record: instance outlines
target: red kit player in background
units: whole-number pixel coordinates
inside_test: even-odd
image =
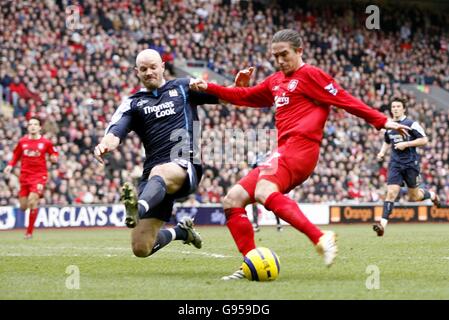
[[[47,171],[46,154],[49,154],[52,162],[56,163],[58,154],[55,149],[52,143],[41,135],[41,127],[40,120],[32,117],[28,122],[28,134],[20,139],[13,153],[13,157],[4,170],[6,174],[10,173],[19,160],[21,160],[21,170],[19,179],[20,183],[19,200],[21,210],[25,212],[29,208],[29,224],[26,231],[25,239],[32,239],[33,229],[38,213],[38,204],[39,200],[43,195],[45,185],[47,181]]]
[[[227,219],[227,225],[240,252],[244,255],[256,247],[253,229],[244,209],[247,204],[256,201],[306,235],[316,247],[317,251],[322,255],[327,266],[332,264],[337,254],[336,235],[331,231],[322,231],[308,220],[296,203],[285,194],[305,181],[313,172],[319,157],[320,145],[323,135],[323,129],[332,105],[342,108],[350,113],[362,118],[378,129],[385,128],[398,130],[403,134],[407,134],[408,127],[389,120],[385,115],[371,108],[342,89],[333,78],[317,67],[306,64],[302,59],[302,40],[298,32],[288,29],[277,32],[273,37],[271,46],[272,54],[280,70],[255,86],[247,88],[228,88],[197,79],[191,84],[191,89],[202,91],[215,95],[220,99],[239,106],[246,106],[258,108],[275,106],[276,127],[278,132],[278,147],[264,164],[253,170],[229,190],[224,200],[224,208]],[[243,273],[240,269],[222,280],[243,279]],[[252,71],[247,70],[246,76],[250,76]]]

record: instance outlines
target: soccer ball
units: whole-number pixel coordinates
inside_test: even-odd
[[[255,281],[270,281],[274,280],[278,277],[280,270],[280,262],[279,258],[273,250],[263,247],[257,247],[246,254],[244,261],[242,265],[242,269],[245,276],[248,280]]]

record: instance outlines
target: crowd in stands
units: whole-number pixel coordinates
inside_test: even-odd
[[[142,172],[144,154],[137,136],[131,133],[120,148],[107,157],[105,167],[101,167],[93,158],[93,147],[99,142],[112,115],[123,98],[138,90],[139,84],[133,70],[135,57],[140,50],[152,48],[160,52],[166,64],[166,79],[175,78],[174,67],[176,61],[204,60],[209,68],[231,80],[240,68],[256,66],[253,82],[257,83],[276,70],[270,54],[269,41],[277,30],[288,27],[300,31],[304,42],[304,60],[329,72],[345,89],[371,106],[387,114],[389,101],[394,95],[408,98],[407,113],[424,127],[431,142],[419,150],[422,157],[422,181],[449,203],[449,109],[441,110],[425,101],[419,103],[413,95],[399,87],[405,83],[439,86],[449,91],[448,45],[449,33],[446,24],[448,13],[425,13],[419,9],[393,10],[382,15],[380,30],[368,30],[365,26],[366,15],[364,8],[345,6],[339,8],[302,6],[287,8],[277,5],[246,1],[146,1],[144,6],[141,1],[79,1],[73,6],[70,1],[48,1],[30,2],[9,1],[0,10],[0,205],[17,205],[19,166],[8,177],[1,172],[11,158],[13,148],[26,132],[26,120],[33,115],[42,119],[43,133],[59,148],[59,163],[49,166],[49,180],[43,199],[46,204],[114,203],[119,201],[119,190],[124,181],[136,182]],[[357,202],[378,202],[385,197],[387,161],[377,162],[376,157],[383,140],[383,134],[360,119],[334,108],[326,125],[319,164],[310,179],[290,193],[296,201],[312,203],[350,201]],[[227,190],[249,171],[256,155],[245,140],[232,137],[233,129],[239,129],[247,139],[258,129],[264,129],[273,142],[274,117],[271,109],[251,109],[220,104],[199,107],[199,113],[202,124],[204,176],[196,195],[187,200],[191,203],[220,203]],[[235,153],[231,161],[224,161],[219,150],[227,150],[230,142]]]

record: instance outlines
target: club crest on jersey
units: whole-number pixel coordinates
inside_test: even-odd
[[[178,95],[178,93],[176,89],[171,89],[173,90],[169,90],[169,96],[172,97],[177,97]]]
[[[294,79],[295,80],[291,80],[288,85],[288,90],[291,92],[293,92],[296,88],[298,84],[298,80]]]
[[[42,143],[38,143],[38,149],[44,149],[44,144]]]
[[[141,100],[137,103],[137,107],[143,106],[142,105],[147,103],[148,102],[150,101],[148,100],[147,100],[143,99],[145,100]]]

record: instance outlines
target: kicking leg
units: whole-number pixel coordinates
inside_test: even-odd
[[[335,259],[338,251],[336,243],[336,234],[332,231],[322,232],[320,229],[310,222],[300,209],[297,203],[281,193],[277,185],[269,180],[261,179],[257,184],[255,194],[255,198],[259,203],[263,203],[266,208],[271,211],[277,216],[290,224],[295,228],[305,234],[315,245],[318,253],[322,255],[326,266],[331,266]]]
[[[440,201],[438,196],[435,192],[426,190],[427,189],[420,188],[416,187],[418,188],[408,188],[408,193],[409,201],[415,202],[422,201],[429,199],[432,201],[435,206],[439,207],[440,205]]]
[[[157,206],[165,198],[166,194],[173,194],[181,188],[187,176],[187,171],[175,163],[171,162],[156,166],[152,169],[148,181],[139,197],[138,204],[138,208],[139,216],[144,216],[149,211]]]

